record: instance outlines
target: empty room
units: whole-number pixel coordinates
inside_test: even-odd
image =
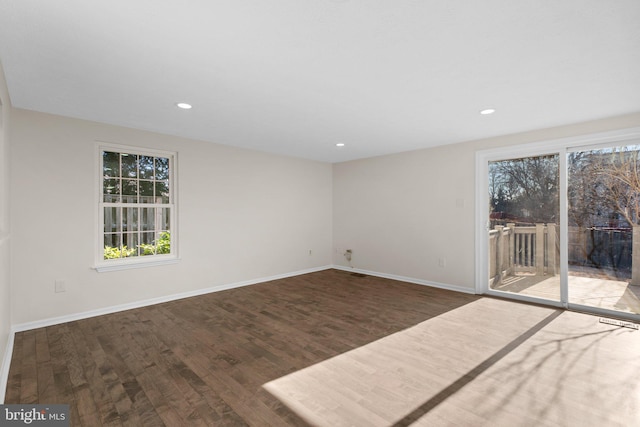
[[[506,1],[385,0],[85,1],[0,0],[0,425],[159,426],[640,426],[640,3],[636,0]]]

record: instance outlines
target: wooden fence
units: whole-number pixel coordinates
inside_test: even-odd
[[[604,269],[615,272],[615,276],[622,278],[630,278],[632,269],[632,255],[633,233],[631,228],[599,228],[593,227],[587,228],[569,226],[568,231],[568,257],[570,265]]]

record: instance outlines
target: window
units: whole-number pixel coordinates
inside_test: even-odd
[[[175,153],[152,151],[139,151],[134,149],[115,146],[100,146],[100,178],[99,225],[100,233],[97,258],[98,271],[176,260],[175,193]]]

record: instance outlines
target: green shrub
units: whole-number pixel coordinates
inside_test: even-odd
[[[142,244],[137,246],[141,249],[140,254],[143,255],[168,254],[170,253],[171,239],[170,232],[161,232],[159,238],[155,240],[152,244]],[[118,259],[132,256],[136,254],[137,250],[134,248],[127,248],[127,246],[123,246],[122,248],[106,246],[104,248],[104,259]]]
[[[140,254],[143,255],[154,255],[155,253],[155,246],[152,244],[143,244],[139,245],[140,250],[141,248]]]
[[[105,246],[104,251],[104,259],[120,259],[118,258],[128,257],[132,255],[137,251],[133,248],[129,248],[128,249],[126,245],[121,248]]]
[[[166,231],[168,232],[162,232],[156,242],[156,248],[157,246],[156,253],[159,254],[169,254],[171,249],[171,241],[170,232]]]

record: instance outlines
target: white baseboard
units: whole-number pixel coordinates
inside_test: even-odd
[[[395,280],[405,282],[438,288],[448,290],[470,294],[476,294],[475,289],[473,288],[469,288],[453,285],[430,281],[408,277],[360,269],[337,265],[333,265],[332,268],[344,271],[360,273],[373,276]]]
[[[250,280],[212,287],[176,294],[108,307],[52,318],[12,325],[11,330],[11,342],[13,342],[13,333],[25,331],[54,325],[123,311],[177,300],[251,285],[326,270],[331,268],[345,271],[356,272],[373,276],[433,287],[471,294],[475,294],[475,290],[463,287],[408,277],[336,265],[329,265],[319,267]]]
[[[0,403],[4,403],[7,384],[8,382],[9,370],[12,356],[13,352],[14,340],[14,333],[10,330],[7,340],[7,344],[5,348],[5,352],[0,369]]]
[[[236,288],[306,274],[331,269],[331,265],[319,267],[277,275],[212,287],[176,294],[108,307],[89,311],[24,323],[12,325],[11,330],[12,333],[20,332],[54,325],[123,311],[177,300],[202,295]]]
[[[4,403],[9,371],[13,350],[15,333],[54,325],[118,312],[177,300],[256,284],[331,269],[331,265],[324,266],[271,276],[202,289],[145,300],[68,315],[19,324],[12,325],[10,332],[8,336],[8,340],[0,371],[0,402]]]

